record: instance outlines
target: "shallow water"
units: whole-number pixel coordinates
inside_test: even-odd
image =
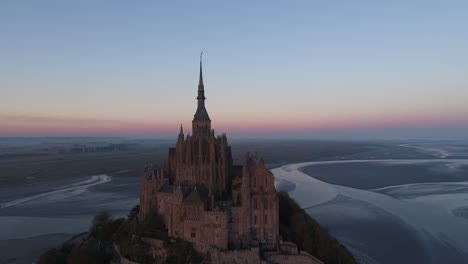
[[[468,178],[466,164],[468,160],[437,160],[408,160],[312,162],[308,164],[288,165],[273,170],[278,182],[277,187],[285,185],[283,181],[290,181],[289,186],[296,186],[295,189],[288,188],[290,193],[308,213],[325,226],[364,263],[468,263],[468,219],[463,216],[468,204]],[[310,176],[301,172],[307,172]]]
[[[327,164],[306,166],[299,169],[309,175],[324,182],[361,189],[370,189],[414,183],[428,183],[468,181],[468,164],[463,164],[456,167],[457,163],[449,161],[441,161],[418,163],[412,163],[393,161],[395,162],[373,162],[343,163],[333,164],[333,167]]]
[[[138,204],[139,190],[139,178],[125,176],[91,175],[57,180],[8,189],[3,188],[0,197],[0,263],[32,263],[40,253],[53,246],[57,246],[74,235],[88,230],[94,215],[102,211],[108,211],[115,217],[121,217],[127,215],[131,208]],[[24,245],[15,247],[11,244],[18,245]]]

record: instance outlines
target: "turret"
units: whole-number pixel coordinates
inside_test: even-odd
[[[180,130],[178,138],[178,141],[184,141],[184,136],[182,124],[181,123]]]

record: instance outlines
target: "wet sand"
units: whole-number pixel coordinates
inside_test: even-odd
[[[296,185],[295,189],[288,189],[290,193],[308,213],[329,229],[333,235],[343,242],[362,263],[468,263],[468,245],[466,241],[468,234],[468,220],[460,216],[466,207],[468,182],[457,182],[459,169],[463,169],[468,160],[393,160],[367,161],[337,161],[290,164],[273,170],[279,189],[288,180],[288,186]],[[372,173],[366,174],[367,177],[392,177],[393,173],[388,171],[389,166],[411,166],[416,165],[417,169],[401,170],[397,180],[387,180],[386,184],[401,184],[374,189],[369,188],[376,186],[352,182],[352,176],[346,176],[345,171],[354,174],[353,165],[359,173],[361,164],[374,166]],[[426,175],[429,183],[415,183],[414,174],[415,170],[423,173],[415,177],[420,182],[424,179],[424,171],[431,171],[441,179],[448,179],[452,182],[430,182],[435,180],[434,175]],[[329,171],[338,172],[338,176],[331,174],[332,181],[341,185],[333,184],[318,179],[325,179]],[[321,173],[320,177],[310,176],[301,171],[311,172],[315,165],[314,173]],[[381,176],[378,171],[380,165]],[[326,168],[326,166],[338,168]],[[367,178],[361,175],[362,179]]]

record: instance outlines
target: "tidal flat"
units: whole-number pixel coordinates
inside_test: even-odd
[[[102,211],[108,211],[115,217],[125,217],[129,210],[138,203],[140,178],[145,166],[150,163],[162,164],[169,148],[173,146],[175,139],[92,139],[81,138],[77,139],[38,139],[27,141],[25,146],[17,139],[13,144],[5,139],[0,139],[0,224],[0,263],[32,263],[42,251],[59,244],[65,240],[88,229],[93,216]],[[235,164],[241,162],[246,152],[256,153],[265,160],[268,168],[275,169],[291,163],[315,161],[335,161],[361,159],[437,159],[432,153],[426,153],[417,148],[400,146],[409,142],[343,141],[333,141],[233,139],[230,143]],[[360,241],[359,234],[358,224],[347,226],[339,223],[344,223],[335,215],[341,211],[363,216],[369,213],[347,202],[338,206],[336,210],[323,209],[319,206],[308,208],[308,212],[330,230],[335,236],[352,249],[356,248],[353,253],[368,257],[373,255],[354,245],[351,241]],[[113,151],[73,153],[65,151],[74,144],[89,145],[97,143],[125,144],[129,146],[123,150]],[[283,184],[293,194],[297,184],[292,180]],[[396,234],[407,227],[395,226]],[[362,239],[368,237],[372,238],[372,232],[366,235],[362,234]],[[380,225],[371,226],[367,223],[370,228],[378,230]],[[368,248],[372,251],[379,250],[378,246]],[[385,256],[385,251],[381,251],[377,256]],[[311,188],[308,193],[313,193]],[[315,202],[320,201],[320,196]]]

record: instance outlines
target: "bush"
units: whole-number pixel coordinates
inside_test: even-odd
[[[166,242],[165,246],[167,249],[167,256],[166,263],[170,264],[185,263],[189,263],[194,264],[202,262],[203,258],[195,249],[191,243],[183,240],[177,239],[176,241]]]
[[[110,227],[111,223],[113,220],[108,212],[101,212],[94,217],[90,229],[90,235],[95,238],[101,240],[109,240],[112,234]]]
[[[127,216],[127,219],[130,220],[136,217],[137,215],[138,217],[140,206],[141,205],[137,205],[133,207]]]
[[[98,252],[93,252],[89,250],[84,249],[80,249],[72,253],[69,258],[68,263],[69,264],[81,264],[85,263],[90,264],[95,264],[106,263],[108,262],[104,256],[102,256],[102,253]]]
[[[40,264],[66,264],[67,262],[67,258],[65,254],[59,250],[55,248],[53,248],[48,250],[41,255],[39,257],[37,263]]]
[[[150,248],[148,244],[144,242],[138,237],[134,237],[133,236],[122,238],[119,242],[119,247],[121,255],[127,259],[141,263],[151,263],[152,259],[149,253],[150,252]]]
[[[115,219],[111,218],[110,214],[106,212],[101,212],[93,218],[92,224],[90,228],[90,236],[101,241],[110,241],[113,236],[125,221],[124,218]]]

